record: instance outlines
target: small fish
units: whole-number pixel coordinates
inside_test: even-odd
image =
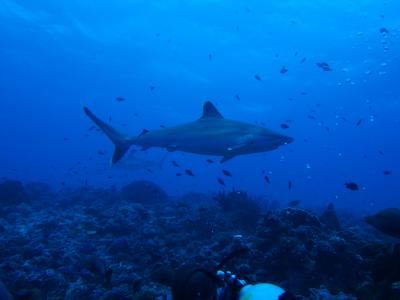
[[[288,190],[291,190],[292,186],[292,181],[289,180],[288,183]]]
[[[266,174],[264,177],[265,180],[269,185],[270,181],[270,180],[268,176]]]
[[[312,120],[316,120],[316,117],[312,115],[309,115],[306,117]]]
[[[190,169],[186,169],[185,172],[186,174],[190,176],[194,176],[194,174]]]
[[[306,61],[306,57],[305,57],[301,59],[300,62],[300,63],[304,63]]]
[[[150,91],[154,91],[156,87],[154,86],[150,86]]]
[[[359,188],[358,184],[357,184],[353,182],[348,182],[344,184],[346,188],[350,190],[355,191],[359,190]]]
[[[315,64],[324,71],[332,71],[332,69],[329,65],[328,63],[324,62],[319,62]]]
[[[275,53],[275,58],[279,58],[279,53]]]
[[[174,165],[172,166],[179,167],[180,167],[178,163],[174,160],[173,160],[170,162]]]
[[[114,99],[119,102],[125,101],[125,98],[119,96]]]
[[[113,117],[109,116],[108,120],[111,124],[112,120],[112,118]]]
[[[300,93],[301,95],[305,96],[309,94],[308,92],[304,91]]]
[[[237,101],[240,101],[241,99],[239,95],[240,94],[235,94],[235,97]]]
[[[213,55],[210,53],[208,56],[209,61],[212,61],[213,59]]]
[[[356,124],[357,127],[361,125],[362,121],[362,119],[359,119]]]
[[[96,152],[99,154],[97,155],[105,155],[105,152],[101,151]]]
[[[294,56],[295,58],[298,54],[298,51],[295,51]]]
[[[223,169],[222,171],[225,176],[232,177],[232,174],[227,170]]]
[[[288,72],[288,69],[284,66],[283,65],[280,71],[280,74],[284,74]]]
[[[388,34],[389,32],[389,30],[387,28],[384,27],[380,28],[380,31],[379,29],[380,33],[384,34]]]
[[[289,201],[288,204],[289,207],[296,207],[302,202],[299,200],[291,200],[293,201]]]
[[[161,34],[160,33],[156,33],[155,35],[157,38],[160,37]]]
[[[225,186],[225,181],[224,183],[223,179],[219,178],[217,180],[220,185]]]
[[[260,75],[256,74],[255,73],[254,77],[256,80],[261,81],[261,79]]]
[[[148,171],[146,172],[153,173],[153,170],[149,168],[145,170]]]
[[[211,159],[207,159],[206,162],[209,163],[213,163],[215,162]]]
[[[288,129],[289,127],[289,125],[285,123],[281,123],[280,126],[282,129]]]
[[[384,170],[383,173],[385,175],[392,175],[392,172],[388,170]]]
[[[182,173],[178,173],[180,172],[176,173],[177,178],[178,177],[182,176]]]
[[[66,137],[64,137],[63,140],[65,141],[69,141],[70,139]]]
[[[378,153],[383,156],[384,156],[384,152],[382,150],[378,150]]]
[[[166,128],[166,126],[162,124],[161,123],[160,128]]]

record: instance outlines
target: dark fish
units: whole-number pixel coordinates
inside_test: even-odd
[[[157,33],[155,34],[157,38],[160,37],[161,34],[159,33]]]
[[[260,75],[256,74],[255,73],[254,77],[256,80],[261,81],[261,79]]]
[[[400,239],[400,209],[396,208],[387,208],[373,215],[365,217],[365,221],[372,226],[378,230],[386,234],[396,238]]]
[[[227,170],[223,169],[222,171],[225,176],[232,177],[232,174]]]
[[[316,117],[312,115],[308,115],[307,117],[312,120],[316,120]]]
[[[116,99],[116,101],[120,102],[125,101],[125,98],[119,96],[119,97],[114,98]]]
[[[121,126],[126,127],[128,125],[126,123],[122,123]]]
[[[356,126],[360,126],[362,122],[362,119],[361,119],[357,121]]]
[[[176,173],[177,178],[178,177],[182,176],[182,173]]]
[[[304,63],[306,61],[306,57],[305,57],[301,59],[300,62],[300,63]]]
[[[358,184],[357,184],[353,182],[348,182],[344,184],[346,188],[350,190],[355,191],[359,190],[359,188]]]
[[[97,155],[105,155],[105,152],[101,151],[96,152],[99,154]]]
[[[283,65],[280,71],[280,74],[284,74],[288,72],[288,69],[284,66]]]
[[[214,161],[210,159],[207,159],[206,162],[209,163],[214,163]]]
[[[186,169],[185,172],[186,174],[190,176],[194,176],[194,174],[190,169]]]
[[[383,156],[384,154],[385,153],[381,150],[378,150],[378,153]]]
[[[108,121],[111,122],[112,122],[112,118],[113,117],[109,116]]]
[[[293,201],[289,201],[288,204],[289,207],[296,207],[302,202],[299,200],[291,200]]]
[[[65,182],[63,180],[60,184],[63,186],[65,186]]]
[[[301,95],[305,96],[309,94],[310,93],[304,91],[300,93]]]
[[[332,69],[329,65],[328,63],[324,62],[319,62],[315,64],[320,68],[325,71],[332,71]]]
[[[63,140],[65,141],[69,141],[70,139],[66,137],[64,137]]]
[[[211,53],[208,55],[209,62],[210,61],[212,61],[213,57]]]
[[[235,94],[235,97],[237,101],[240,101],[240,97],[239,94]]]
[[[153,173],[153,170],[148,168],[147,171],[147,172],[152,173]]]
[[[392,172],[388,170],[384,170],[383,173],[385,175],[392,175]]]
[[[166,128],[166,126],[162,124],[161,123],[160,128]]]
[[[288,129],[289,127],[289,125],[285,123],[281,123],[280,126],[282,129]]]
[[[288,190],[291,190],[292,186],[292,181],[289,180],[288,183]]]
[[[150,86],[150,91],[154,91],[156,87],[154,86]]]
[[[170,162],[174,165],[172,166],[179,167],[180,167],[178,163],[174,160],[173,160]]]
[[[389,32],[389,30],[387,28],[384,27],[380,28],[380,31],[379,29],[380,33],[384,34],[388,34]]]
[[[265,180],[269,185],[270,181],[270,180],[268,176],[266,174],[264,177]]]
[[[330,130],[330,128],[326,126],[325,129],[325,130],[329,132]]]
[[[279,53],[276,53],[275,56],[275,58],[279,58]]]
[[[220,185],[225,186],[225,181],[224,183],[223,179],[219,178],[217,180]]]
[[[108,179],[112,179],[114,177],[110,175],[107,176]]]
[[[294,56],[296,57],[298,55],[298,51],[295,51]]]

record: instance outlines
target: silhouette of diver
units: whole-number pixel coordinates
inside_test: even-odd
[[[202,268],[188,269],[188,268],[178,271],[171,288],[171,294],[167,296],[167,300],[292,300],[296,299],[293,295],[276,285],[269,283],[262,283],[252,284],[249,279],[230,273],[232,272],[222,270],[230,259],[249,251],[245,247],[235,251],[222,260],[216,267],[210,270]]]

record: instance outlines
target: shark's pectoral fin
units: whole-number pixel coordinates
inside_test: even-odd
[[[234,157],[236,156],[233,154],[228,154],[224,156],[223,157],[220,161],[220,163],[223,163],[233,158]]]

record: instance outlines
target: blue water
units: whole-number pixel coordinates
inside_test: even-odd
[[[362,213],[398,205],[400,108],[400,40],[400,3],[393,0],[335,1],[210,1],[30,1],[0,0],[0,93],[0,127],[1,153],[0,176],[25,181],[43,181],[58,189],[86,184],[93,186],[120,186],[136,179],[149,179],[159,184],[171,195],[180,195],[189,191],[216,192],[222,189],[242,189],[269,200],[287,201],[297,199],[310,206],[324,206],[332,200],[338,207]],[[212,100],[225,117],[248,122],[264,122],[265,126],[296,138],[295,142],[271,152],[237,157],[223,165],[205,163],[206,158],[220,158],[171,152],[162,168],[150,173],[145,169],[129,171],[109,163],[114,148],[105,136],[96,131],[88,131],[92,124],[82,111],[84,104],[121,131],[136,136],[143,128],[156,129],[161,125],[171,126],[196,120],[200,115],[204,100]],[[160,161],[166,150],[151,149],[134,155],[134,159]],[[176,177],[170,160],[175,160],[183,167],[192,169],[196,177]],[[226,187],[219,185],[216,179],[221,176],[221,169],[227,169],[234,175],[225,179]],[[350,191],[344,187],[344,182],[356,182],[360,187],[360,191]],[[333,71],[324,71],[315,65],[320,62],[327,62]],[[263,169],[272,181],[268,186],[264,180]],[[285,120],[290,120],[288,129],[279,128]],[[385,177],[383,170],[389,170],[393,174]],[[294,184],[291,190],[287,188],[289,179]],[[283,74],[279,73],[283,66],[289,70]],[[255,73],[261,77],[261,81],[254,79]],[[116,101],[115,97],[123,97],[125,101]],[[384,27],[389,33],[380,32]]]

